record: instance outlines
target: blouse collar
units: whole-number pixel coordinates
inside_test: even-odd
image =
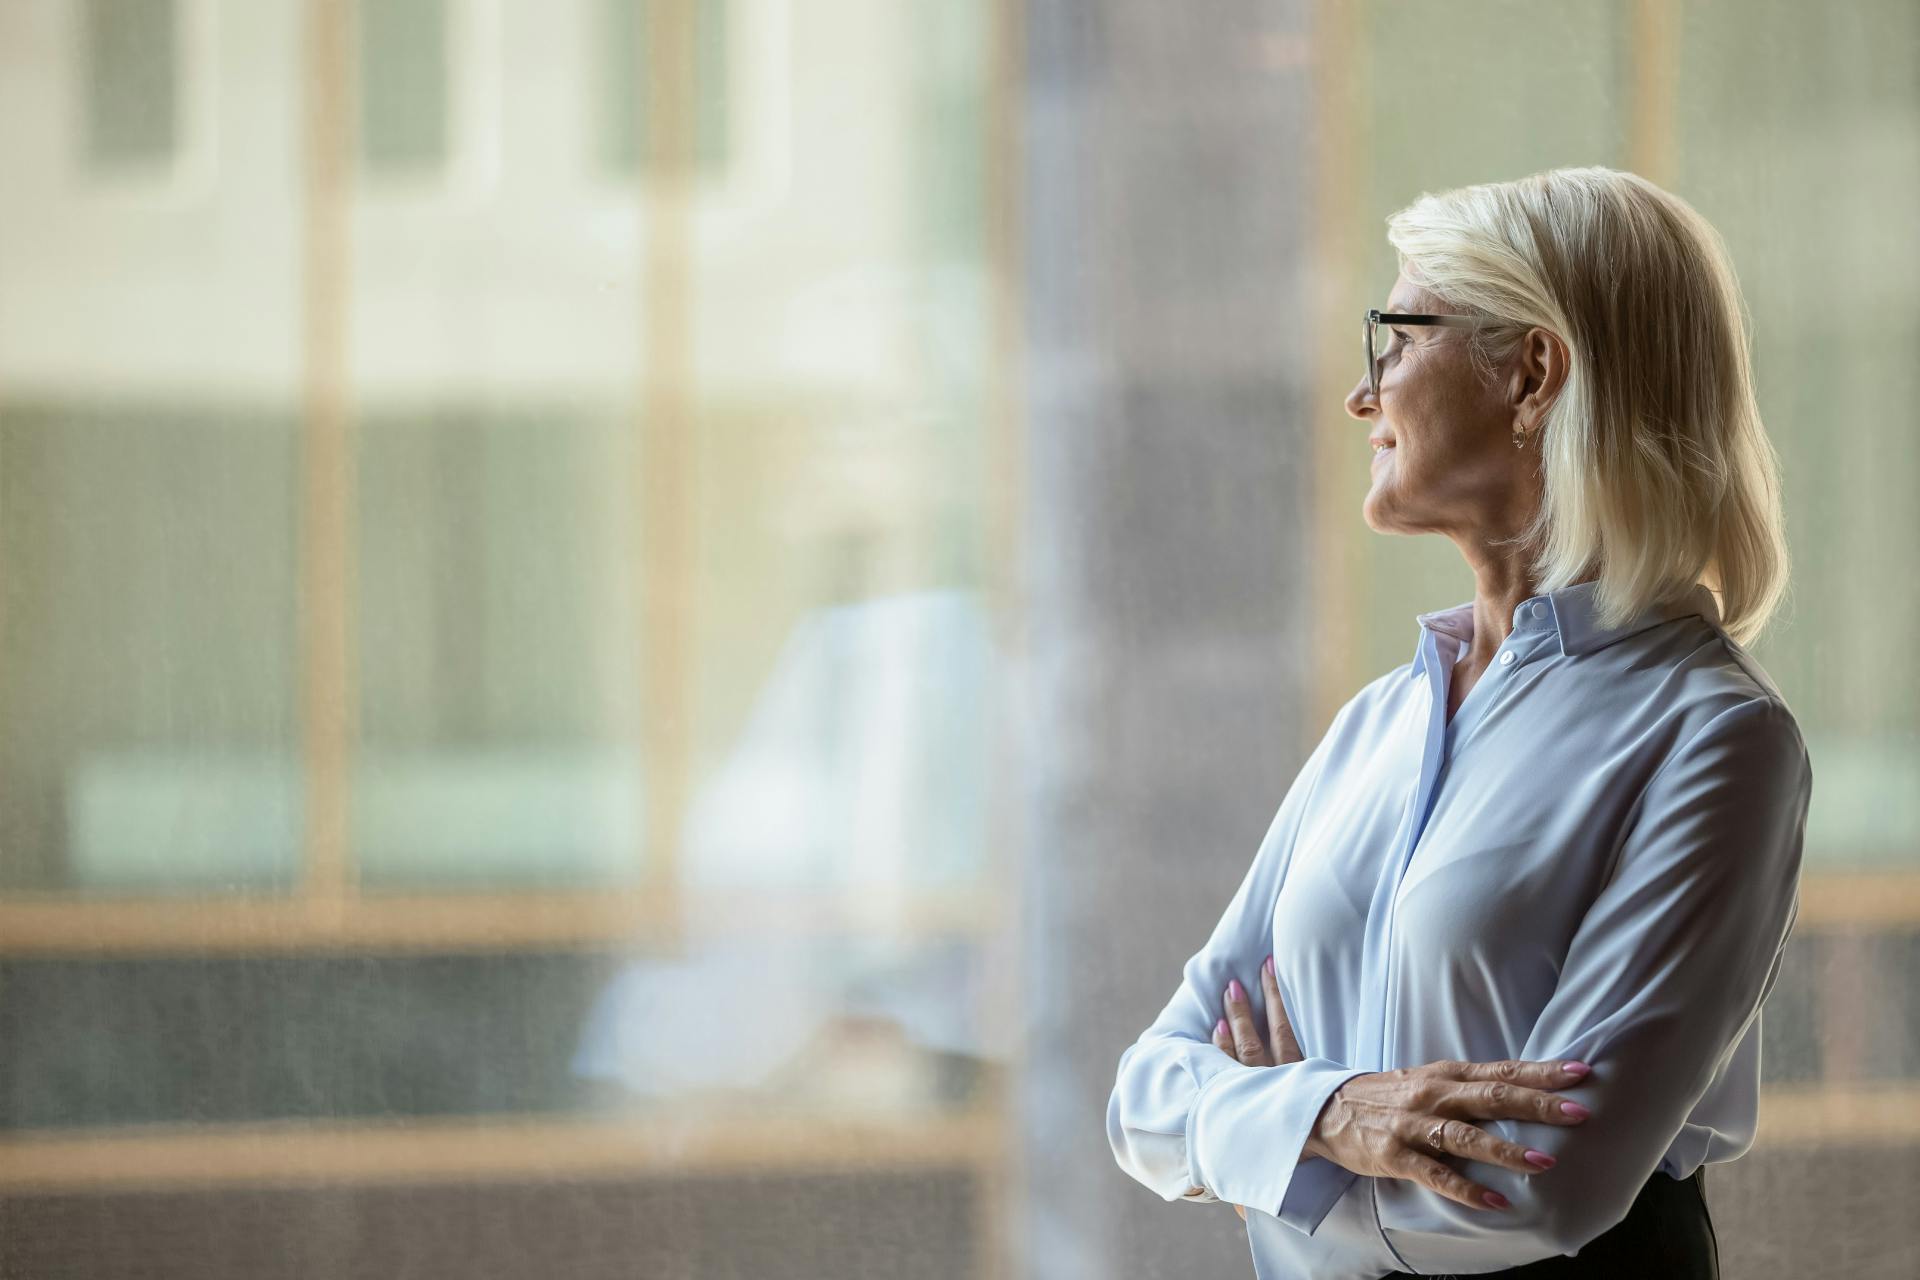
[[[1517,604],[1511,624],[1514,632],[1550,631],[1556,634],[1563,657],[1591,653],[1666,621],[1698,614],[1718,627],[1720,615],[1712,591],[1698,582],[1679,596],[1653,604],[1619,626],[1608,628],[1599,624],[1595,599],[1597,579],[1529,597]],[[1473,601],[1468,601],[1449,608],[1415,615],[1418,626],[1449,636],[1463,645],[1471,643],[1474,627]],[[1425,670],[1424,643],[1418,644],[1409,677],[1417,677]]]

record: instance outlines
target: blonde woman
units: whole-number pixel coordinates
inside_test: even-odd
[[[1375,532],[1448,536],[1475,574],[1474,599],[1418,618],[1413,658],[1363,687],[1340,711],[1290,787],[1244,879],[1161,1015],[1121,1056],[1106,1123],[1121,1168],[1166,1199],[1241,1206],[1257,1276],[1363,1280],[1392,1274],[1717,1277],[1717,1251],[1699,1171],[1742,1155],[1754,1141],[1762,1008],[1794,920],[1811,762],[1781,692],[1745,649],[1782,602],[1788,572],[1776,459],[1755,406],[1742,301],[1720,237],[1687,203],[1631,173],[1583,167],[1424,196],[1388,221],[1401,269],[1390,296],[1366,313],[1367,368],[1345,403],[1374,450],[1363,518]]]

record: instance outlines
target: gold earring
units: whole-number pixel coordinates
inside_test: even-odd
[[[1513,444],[1516,449],[1524,448],[1525,440],[1523,432],[1516,428],[1513,434]]]

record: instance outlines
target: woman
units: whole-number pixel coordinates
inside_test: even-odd
[[[1368,369],[1345,403],[1376,449],[1363,518],[1378,533],[1441,533],[1454,540],[1476,576],[1474,600],[1419,617],[1414,658],[1363,687],[1341,710],[1289,789],[1235,896],[1160,1017],[1121,1055],[1107,1126],[1120,1167],[1166,1199],[1241,1205],[1259,1277],[1381,1277],[1392,1273],[1716,1277],[1718,1257],[1698,1171],[1745,1153],[1754,1138],[1762,1006],[1793,922],[1811,768],[1796,722],[1770,678],[1744,649],[1781,603],[1788,572],[1775,456],[1756,412],[1740,294],[1718,235],[1687,204],[1633,174],[1585,167],[1424,196],[1388,221],[1401,274],[1368,330]]]

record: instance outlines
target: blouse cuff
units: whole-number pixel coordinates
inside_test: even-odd
[[[1322,1157],[1298,1160],[1328,1099],[1345,1081],[1368,1072],[1326,1059],[1310,1058],[1294,1063],[1254,1068],[1233,1062],[1204,1081],[1189,1113],[1186,1137],[1191,1185],[1204,1188],[1221,1200],[1269,1212],[1294,1229],[1310,1236],[1357,1175]]]

